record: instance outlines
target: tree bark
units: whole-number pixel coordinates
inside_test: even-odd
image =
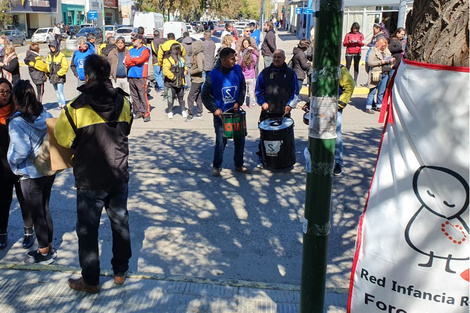
[[[413,9],[407,16],[406,28],[408,36],[406,58],[410,60],[421,62],[443,65],[469,67],[469,0],[414,0]]]

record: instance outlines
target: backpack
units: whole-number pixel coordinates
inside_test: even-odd
[[[173,80],[168,79],[170,78],[165,77],[165,82],[166,82],[168,86],[177,88],[181,87],[185,85],[183,81],[185,76],[184,74],[185,68],[183,59],[181,57],[178,62],[174,63],[169,58],[174,59],[170,56],[166,57],[165,57],[171,65],[170,71],[172,72],[175,77]]]
[[[369,64],[368,66],[369,56],[372,50],[372,47],[370,47],[367,52],[366,54],[365,61],[365,69],[366,73],[369,73],[370,69],[370,67]]]

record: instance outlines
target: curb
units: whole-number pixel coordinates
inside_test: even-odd
[[[353,95],[367,95],[369,92],[369,88],[361,86],[356,86],[354,90]],[[307,86],[303,86],[299,93],[301,95],[308,96],[308,88]]]
[[[164,281],[189,283],[206,284],[220,286],[227,286],[239,288],[249,288],[265,290],[272,290],[287,291],[300,292],[300,286],[285,284],[275,284],[260,282],[249,281],[233,279],[213,279],[183,276],[170,276],[158,274],[141,272],[135,273],[128,273],[127,278],[135,279]],[[9,263],[0,263],[0,269],[6,269],[22,271],[46,271],[76,274],[81,274],[81,268],[71,266],[53,265],[32,265]],[[348,288],[326,288],[326,293],[333,294],[348,294]],[[107,277],[113,277],[114,275],[113,270],[100,270],[100,276]]]

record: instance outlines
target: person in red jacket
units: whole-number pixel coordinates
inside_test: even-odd
[[[351,27],[350,33],[347,33],[344,39],[343,44],[346,48],[346,67],[349,72],[351,65],[353,59],[354,61],[354,80],[357,84],[357,80],[359,68],[359,64],[361,57],[361,47],[365,45],[363,33],[359,32],[360,27],[358,23],[354,22]]]

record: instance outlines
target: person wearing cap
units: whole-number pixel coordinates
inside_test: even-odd
[[[309,48],[310,44],[307,38],[302,38],[299,42],[298,46],[293,48],[293,59],[292,57],[293,64],[293,68],[297,76],[299,90],[301,90],[303,85],[303,81],[309,72],[311,67],[311,62],[307,60],[306,51]]]
[[[127,78],[128,78],[134,113],[134,118],[143,118],[145,123],[150,121],[150,107],[147,95],[147,86],[148,64],[150,56],[150,49],[143,45],[144,36],[141,34],[137,34],[133,36],[132,41],[133,47],[131,47],[127,53],[125,60],[125,64],[128,70]]]
[[[251,33],[251,37],[255,38],[256,46],[258,49],[259,51],[260,47],[261,37],[261,32],[260,30],[255,28],[255,23],[251,22],[249,25]]]
[[[50,52],[47,57],[46,63],[47,65],[47,72],[49,72],[49,78],[51,83],[53,87],[56,92],[58,101],[58,109],[62,109],[65,105],[64,85],[66,81],[66,74],[68,70],[68,63],[66,58],[64,54],[60,51],[58,43],[56,41],[52,41],[49,45]]]
[[[85,37],[80,37],[77,39],[78,45],[78,50],[75,51],[73,55],[70,63],[70,67],[74,75],[77,79],[77,88],[85,84],[84,61],[87,56],[94,53],[89,49]]]

